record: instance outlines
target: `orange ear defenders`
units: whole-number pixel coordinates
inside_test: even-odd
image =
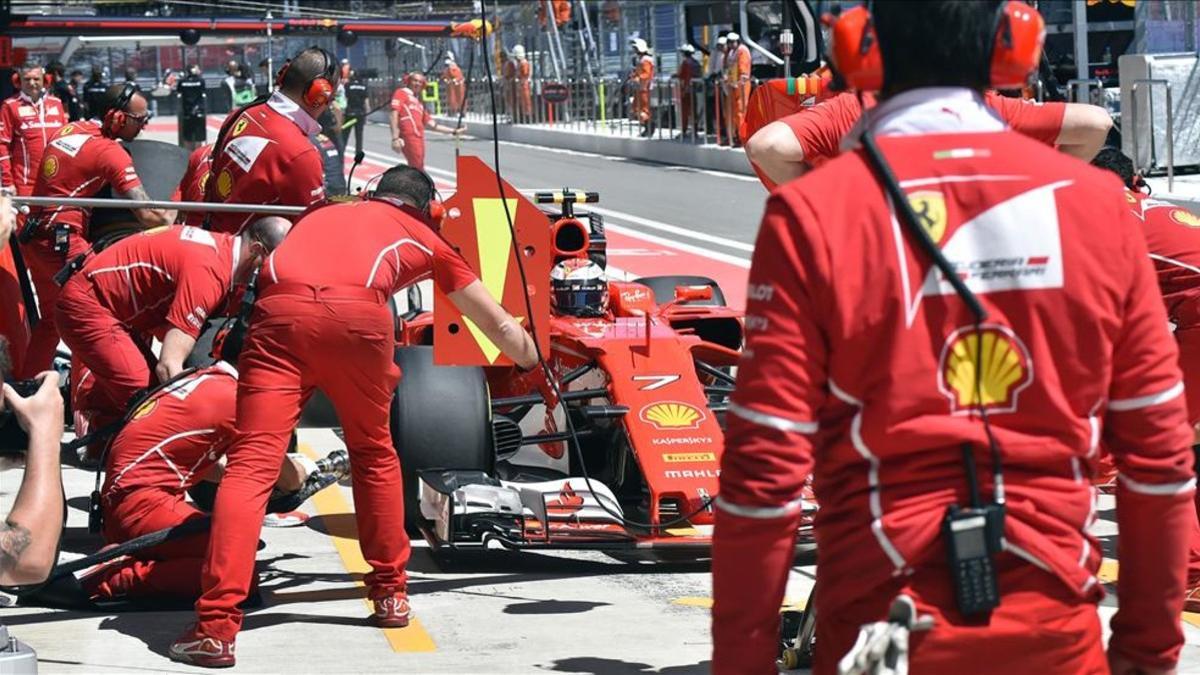
[[[114,139],[129,119],[125,109],[138,89],[133,83],[126,83],[120,94],[114,102],[112,107],[105,112],[102,119],[101,129],[104,136]]]
[[[1016,0],[1008,0],[997,8],[993,40],[988,61],[990,86],[997,88],[1018,88],[1024,86],[1030,73],[1034,72],[1038,65],[1045,37],[1044,18],[1032,7]],[[869,9],[865,6],[859,6],[842,13],[832,24],[830,60],[835,70],[849,88],[864,91],[879,91],[884,85],[884,70],[876,32]]]
[[[14,88],[20,91],[21,87],[21,77],[20,75],[21,67],[14,69],[11,76],[11,81]],[[47,70],[44,69],[43,83],[45,88],[49,88],[52,87],[55,80],[54,75]]]
[[[302,94],[303,101],[309,106],[315,108],[325,106],[332,100],[336,88],[334,84],[337,76],[337,65],[332,55],[325,49],[318,47],[313,47],[321,52],[324,62],[322,73],[311,79],[306,83]],[[276,80],[276,86],[282,88],[285,76],[290,66],[290,60],[279,70]]]
[[[364,199],[381,199],[399,207],[403,210],[414,211],[436,229],[440,229],[447,214],[447,211],[442,201],[433,179],[423,172],[420,173],[427,182],[431,196],[424,209],[415,208],[401,202],[383,197],[374,197],[374,186],[381,178],[383,173],[378,174],[371,179],[363,189],[361,194]]]

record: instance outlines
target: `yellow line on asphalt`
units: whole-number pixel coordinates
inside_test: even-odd
[[[675,605],[684,606],[697,607],[707,609],[711,609],[713,605],[713,600],[711,597],[697,596],[686,596],[672,600],[671,603]],[[802,611],[806,606],[807,599],[799,599],[785,598],[781,607],[780,611]]]
[[[353,519],[336,519],[330,518],[325,520],[326,528],[348,572],[366,575],[372,569],[362,556],[359,546],[356,526]],[[407,627],[381,629],[394,652],[431,652],[437,650],[434,641],[417,618],[413,617]],[[326,488],[311,499],[319,515],[353,514],[353,509],[339,488]],[[300,443],[298,448],[313,461],[322,457],[307,443]],[[372,609],[371,600],[363,598],[368,610]]]

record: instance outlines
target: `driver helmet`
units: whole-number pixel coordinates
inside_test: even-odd
[[[602,317],[607,313],[609,296],[607,276],[604,269],[590,259],[582,258],[571,258],[562,261],[555,265],[551,272],[551,304],[555,314],[582,317]]]

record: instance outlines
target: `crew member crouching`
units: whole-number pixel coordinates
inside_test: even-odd
[[[92,258],[64,286],[54,319],[76,362],[87,367],[95,375],[94,409],[89,412],[89,426],[94,429],[121,419],[135,392],[152,384],[150,342],[155,337],[163,342],[155,371],[160,382],[179,374],[208,317],[222,306],[234,285],[245,280],[253,268],[281,242],[291,224],[283,218],[270,217],[255,221],[244,235],[234,236],[187,226],[163,227],[124,239]],[[86,454],[92,459],[99,457],[100,442],[90,445]]]

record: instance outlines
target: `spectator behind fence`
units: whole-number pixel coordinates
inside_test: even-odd
[[[0,455],[24,455],[25,469],[11,509],[0,526],[0,586],[23,586],[41,583],[46,579],[54,565],[63,522],[64,506],[59,456],[64,414],[63,401],[58,388],[59,378],[55,372],[43,373],[36,382],[12,383],[7,339],[0,335],[0,382],[4,382],[0,415]],[[0,211],[7,212],[7,204],[0,204]]]

